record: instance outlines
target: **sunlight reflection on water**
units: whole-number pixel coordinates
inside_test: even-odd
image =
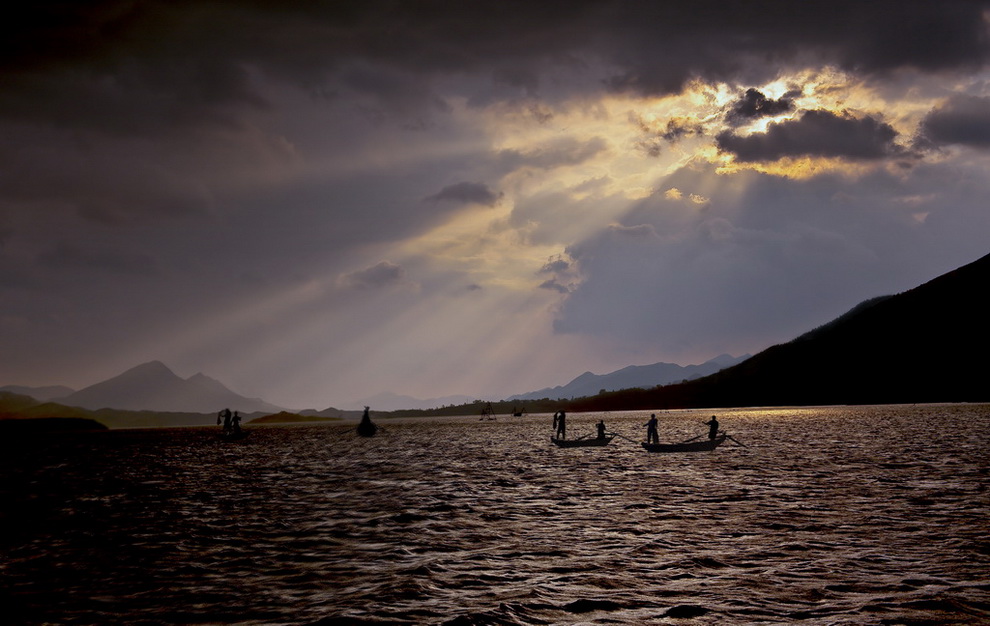
[[[379,437],[356,438],[351,425],[259,427],[241,444],[220,443],[206,430],[115,431],[87,437],[4,446],[4,502],[0,600],[20,622],[119,624],[196,622],[257,624],[404,623],[509,624],[639,622],[685,617],[696,623],[810,623],[885,624],[919,620],[929,623],[990,623],[990,540],[988,536],[988,456],[983,447],[990,416],[987,404],[717,410],[722,426],[747,447],[727,443],[711,453],[653,454],[622,438],[603,448],[561,449],[549,444],[551,416],[387,420]],[[569,415],[570,437],[593,433],[599,419],[628,439],[642,440],[649,412]],[[711,411],[659,412],[661,440],[676,441],[702,434]]]

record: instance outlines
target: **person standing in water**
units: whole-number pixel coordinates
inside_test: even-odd
[[[225,409],[221,411],[218,417],[218,424],[219,422],[219,417],[223,417],[223,433],[226,434],[230,433],[232,428],[232,414],[229,408],[225,408]]]
[[[651,414],[651,418],[645,425],[647,428],[647,443],[654,443],[659,444],[658,429],[658,421],[655,414]]]
[[[714,440],[717,437],[719,428],[719,423],[715,415],[713,415],[710,420],[705,424],[709,426],[709,432],[708,436],[710,440]]]

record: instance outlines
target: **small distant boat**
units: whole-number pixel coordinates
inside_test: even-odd
[[[359,435],[365,437],[372,437],[377,433],[378,429],[377,425],[369,419],[363,419],[358,425],[356,429]]]
[[[366,406],[365,405],[362,417],[356,429],[359,436],[366,437],[372,437],[378,432],[378,426],[370,419],[370,407]]]
[[[698,441],[693,441],[689,440],[681,443],[663,444],[642,443],[642,445],[647,451],[652,452],[665,453],[682,452],[708,451],[713,450],[723,443],[728,436],[724,434],[721,434],[714,439],[706,439]]]
[[[559,439],[551,436],[551,442],[560,447],[568,448],[573,447],[582,447],[603,446],[608,445],[616,435],[612,434],[603,438],[593,437],[574,439]]]

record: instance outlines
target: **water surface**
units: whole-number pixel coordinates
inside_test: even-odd
[[[724,428],[746,447],[728,443],[711,453],[652,454],[620,437],[604,448],[559,449],[550,444],[551,416],[394,420],[375,438],[356,438],[352,424],[258,427],[241,443],[222,443],[207,429],[128,431],[1,443],[0,602],[11,624],[567,624],[576,623],[771,624],[990,624],[989,457],[984,446],[990,420],[989,405],[927,405],[717,411]],[[568,415],[570,436],[593,433],[598,419],[630,439],[642,439],[648,412]],[[705,433],[709,411],[659,412],[661,440],[679,440]]]

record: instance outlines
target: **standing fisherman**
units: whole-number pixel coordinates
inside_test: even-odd
[[[651,418],[645,425],[647,428],[647,443],[655,443],[659,444],[658,429],[658,421],[655,414],[651,414]]]
[[[717,436],[719,428],[719,423],[715,415],[713,415],[710,420],[705,424],[709,426],[709,432],[708,436],[710,440],[714,440]]]
[[[566,414],[564,410],[561,410],[555,414],[554,421],[556,432],[557,439],[566,439]]]

